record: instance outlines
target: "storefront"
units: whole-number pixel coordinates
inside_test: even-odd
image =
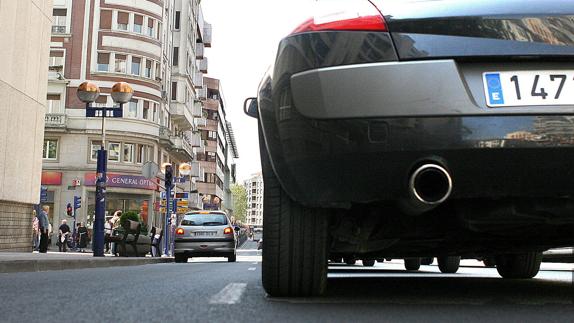
[[[110,218],[116,210],[120,210],[124,212],[132,211],[138,213],[144,222],[150,227],[156,224],[154,217],[154,208],[150,207],[157,201],[157,184],[142,176],[118,174],[116,173],[108,173],[107,178],[106,201],[106,219]],[[87,217],[86,222],[90,228],[92,224],[95,216],[95,185],[96,181],[95,174],[91,172],[84,175],[84,182],[87,192]]]

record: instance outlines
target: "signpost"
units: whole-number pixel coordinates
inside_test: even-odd
[[[133,90],[126,82],[121,82],[114,84],[111,90],[111,95],[114,102],[119,103],[120,107],[91,107],[90,105],[99,97],[100,89],[96,84],[86,81],[79,85],[77,92],[78,99],[86,104],[86,117],[101,117],[102,123],[102,135],[101,146],[97,153],[96,190],[95,216],[93,230],[93,253],[94,257],[104,257],[104,225],[105,221],[107,169],[107,158],[106,141],[105,124],[106,118],[112,117],[121,118],[122,116],[123,104],[129,102],[133,94]]]
[[[48,187],[44,185],[41,186],[40,195],[40,203],[46,203],[48,200]]]

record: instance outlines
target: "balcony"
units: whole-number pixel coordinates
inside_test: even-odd
[[[186,104],[178,102],[173,102],[172,100],[169,110],[173,121],[178,124],[181,130],[190,130],[193,126],[193,117],[190,110]]]
[[[212,39],[212,25],[208,23],[206,23],[204,24],[203,35],[203,42],[206,48],[207,47],[211,47]]]
[[[176,137],[172,137],[173,145],[173,149],[174,149],[176,153],[180,154],[180,158],[185,160],[186,159],[192,159],[194,155],[193,149],[187,138],[183,136],[174,136]]]
[[[53,25],[51,30],[53,34],[64,34],[68,33],[66,31],[67,27],[64,25]]]
[[[208,58],[206,57],[202,58],[204,59],[199,60],[199,70],[204,73],[207,73],[208,71]]]
[[[51,114],[51,113],[45,115],[45,128],[66,128],[66,115],[64,114]]]
[[[203,88],[204,84],[203,83],[203,73],[199,72],[195,72],[197,73],[194,73],[193,78],[194,87],[197,88]]]
[[[203,43],[196,43],[196,59],[200,59],[204,58],[204,49],[205,47]]]
[[[201,147],[193,147],[193,151],[195,155],[200,154],[205,154],[206,150],[205,151],[205,146]]]
[[[170,148],[173,146],[172,136],[171,131],[170,129],[164,126],[160,126],[159,130],[159,134],[160,144],[161,144]]]
[[[196,127],[206,127],[207,123],[207,119],[202,117],[200,118],[195,118],[194,121]]]
[[[196,101],[192,106],[192,116],[196,118],[204,116],[203,115],[203,110],[201,102]]]
[[[201,100],[206,100],[207,98],[207,88],[205,87],[200,89],[199,89],[197,93],[198,93],[198,99]]]
[[[192,147],[196,147],[200,148],[204,147],[203,139],[202,139],[200,134],[198,133],[193,133],[191,139],[191,143]]]
[[[195,161],[191,163],[191,171],[190,176],[202,179],[204,178],[199,176],[202,174],[202,168],[199,162]]]

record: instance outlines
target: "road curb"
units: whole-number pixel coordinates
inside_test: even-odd
[[[151,264],[165,263],[169,263],[173,262],[173,258],[118,258],[105,257],[103,258],[75,259],[58,259],[60,260],[52,259],[16,260],[6,261],[0,261],[0,273],[33,272],[67,270],[93,268],[115,267],[120,266],[135,266]]]

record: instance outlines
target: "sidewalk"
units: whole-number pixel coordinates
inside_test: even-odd
[[[104,257],[93,257],[92,253],[85,253],[69,252],[65,253],[55,252],[50,252],[43,254],[35,252],[33,253],[22,253],[0,252],[0,273],[30,272],[77,269],[122,266],[132,266],[174,262],[172,257],[159,258],[155,257],[118,257],[107,255]]]

